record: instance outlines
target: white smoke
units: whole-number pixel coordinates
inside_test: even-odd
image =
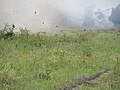
[[[84,16],[84,13],[86,9],[89,5],[95,4],[96,9],[98,8],[102,9],[113,8],[111,7],[116,7],[119,2],[119,0],[0,0],[0,25],[1,25],[5,23],[14,24],[18,27],[22,26],[23,27],[27,27],[33,30],[37,30],[40,28],[56,28],[56,26],[61,28],[62,27],[66,28],[76,26],[78,25],[78,27],[81,26],[82,22],[81,18]]]
[[[52,25],[54,24],[56,25],[62,21],[60,20],[64,20],[67,18],[63,17],[66,15],[64,13],[64,15],[60,12],[59,11],[57,8],[57,7],[53,2],[53,0],[3,0],[5,1],[1,0],[0,0],[1,4],[0,9],[0,21],[1,25],[3,23],[7,23],[11,24],[13,23],[18,26],[21,26],[31,28],[29,29],[36,28],[48,28],[52,26],[54,27],[56,27]]]

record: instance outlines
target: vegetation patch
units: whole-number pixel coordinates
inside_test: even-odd
[[[40,33],[32,34],[25,28],[20,28],[20,33],[15,35],[13,26],[7,26],[7,28],[3,29],[0,30],[0,90],[53,90],[60,87],[64,87],[66,84],[70,85],[68,84],[74,83],[75,80],[80,80],[84,77],[92,75],[108,67],[112,68],[112,73],[111,73],[105,77],[97,81],[97,85],[92,86],[93,84],[88,85],[82,84],[78,90],[91,90],[91,87],[95,90],[119,90],[120,88],[119,84],[120,78],[120,45],[119,30],[115,30],[83,31],[63,31],[56,34],[55,35],[41,32]],[[8,35],[9,31],[13,33],[13,34]],[[8,33],[5,33],[7,29]]]

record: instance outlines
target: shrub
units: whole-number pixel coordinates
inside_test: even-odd
[[[0,39],[3,39],[1,38],[7,39],[13,37],[15,35],[14,31],[15,25],[14,24],[12,25],[5,24],[4,28],[1,30],[0,31]]]

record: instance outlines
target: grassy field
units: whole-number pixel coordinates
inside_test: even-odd
[[[55,88],[64,87],[64,85],[72,83],[76,80],[96,73],[106,68],[112,68],[112,72],[108,74],[106,74],[100,78],[96,80],[89,82],[89,84],[84,84],[80,86],[77,90],[120,90],[120,31],[118,30],[101,30],[97,31],[61,31],[58,33],[54,35],[43,33],[32,34],[24,33],[24,32],[20,34],[10,38],[5,39],[1,38],[0,39],[0,90],[54,90]]]

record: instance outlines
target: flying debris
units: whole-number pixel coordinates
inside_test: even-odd
[[[109,18],[109,19],[114,25],[114,27],[119,28],[120,28],[120,3],[116,8],[112,8],[112,12]]]
[[[12,28],[13,29],[15,29],[15,25],[13,23]]]
[[[37,14],[36,10],[34,13]]]

